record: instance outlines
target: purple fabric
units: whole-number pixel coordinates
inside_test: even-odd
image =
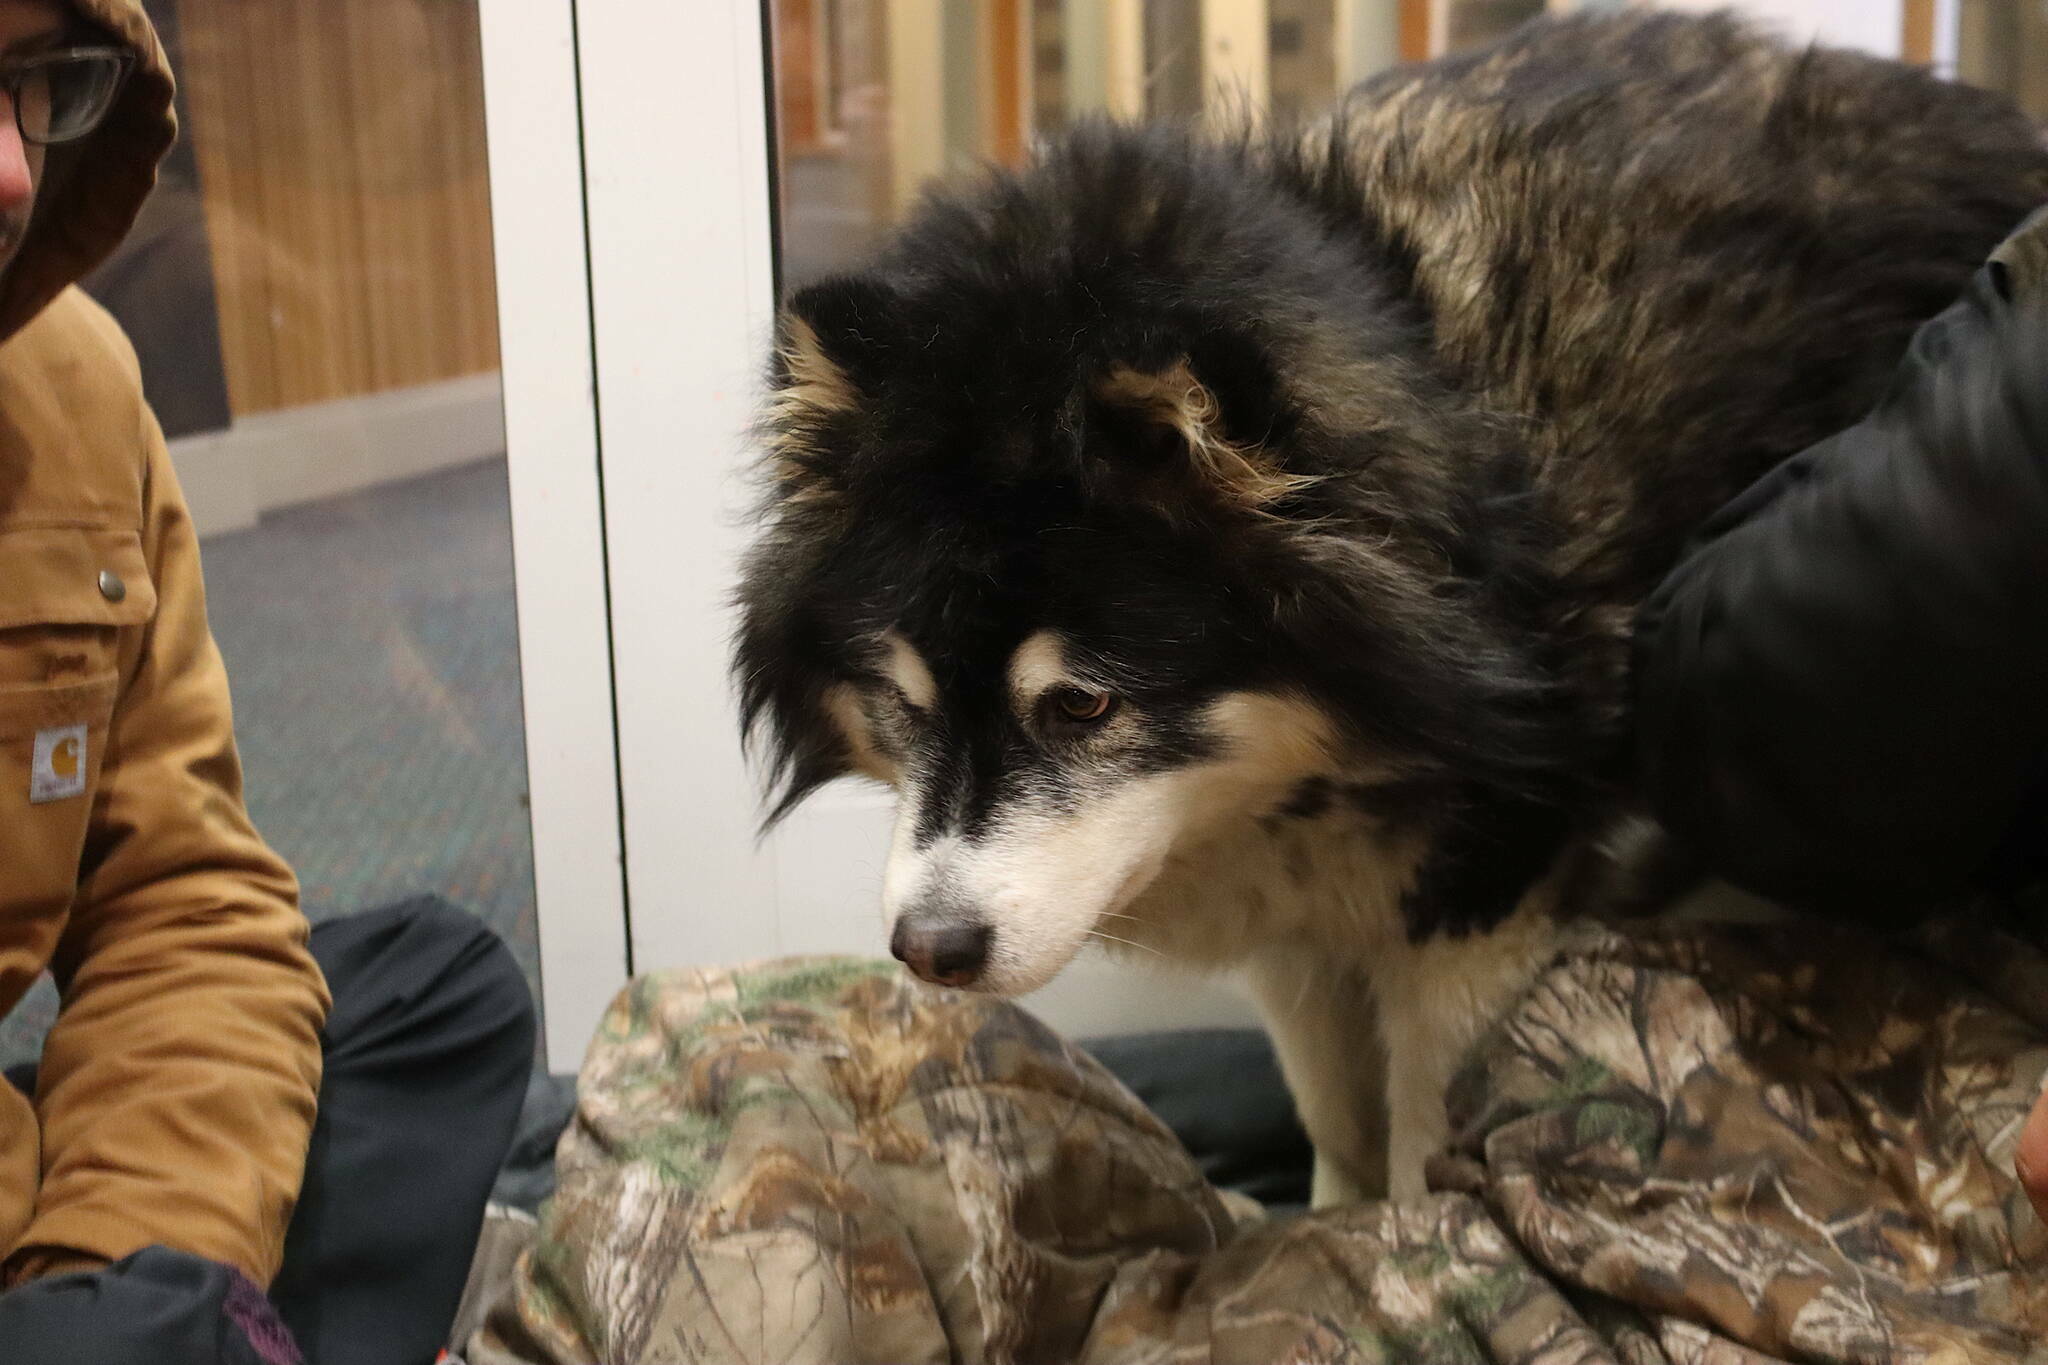
[[[223,1314],[240,1329],[266,1365],[304,1365],[303,1358],[292,1335],[263,1291],[239,1272],[233,1272],[223,1306]]]

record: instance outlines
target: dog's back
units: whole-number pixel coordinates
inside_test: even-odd
[[[1706,514],[1771,465],[1858,417],[1874,402],[1913,328],[1954,298],[1991,246],[2048,193],[2048,150],[2003,99],[1892,63],[1837,50],[1790,50],[1730,18],[1645,14],[1537,22],[1478,55],[1391,72],[1358,88],[1293,168],[1334,213],[1349,199],[1388,258],[1410,264],[1413,294],[1429,316],[1437,354],[1459,379],[1526,423],[1534,476],[1571,532],[1563,565],[1580,596],[1626,605],[1639,598]]]

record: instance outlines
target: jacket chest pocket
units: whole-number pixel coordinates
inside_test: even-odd
[[[7,885],[0,889],[0,915],[25,908],[20,897],[44,912],[68,904],[83,844],[92,793],[97,787],[120,683],[122,632],[147,623],[157,603],[137,531],[71,527],[0,528],[0,866],[8,870]]]

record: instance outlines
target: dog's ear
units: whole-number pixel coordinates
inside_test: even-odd
[[[787,497],[814,498],[827,495],[835,484],[830,472],[835,430],[860,412],[864,391],[885,361],[892,300],[886,287],[866,276],[842,276],[810,285],[793,295],[780,315],[769,379],[770,397],[762,428],[774,476]]]
[[[775,378],[778,388],[790,383],[820,387],[822,397],[855,394],[886,360],[890,337],[896,329],[896,300],[887,285],[869,275],[843,275],[808,285],[789,298],[780,320]]]
[[[1183,464],[1230,502],[1261,510],[1314,481],[1281,468],[1264,442],[1234,436],[1216,392],[1199,378],[1189,360],[1183,357],[1163,367],[1114,366],[1094,385],[1094,395],[1124,435],[1123,445],[1138,459],[1150,465]]]

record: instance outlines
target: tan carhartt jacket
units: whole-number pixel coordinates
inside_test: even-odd
[[[0,1081],[0,1249],[8,1279],[108,1261],[156,1243],[235,1265],[261,1284],[274,1276],[305,1158],[321,1064],[318,1035],[329,1001],[308,953],[292,874],[252,829],[242,802],[226,675],[207,626],[196,538],[156,422],[142,399],[135,356],[114,322],[70,283],[111,251],[133,220],[173,134],[170,74],[140,5],[123,0],[74,0],[74,7],[136,49],[140,63],[107,123],[79,149],[74,170],[39,201],[34,226],[0,283],[0,1014],[11,1008],[45,967],[56,973],[64,1005],[43,1057],[34,1104]]]

